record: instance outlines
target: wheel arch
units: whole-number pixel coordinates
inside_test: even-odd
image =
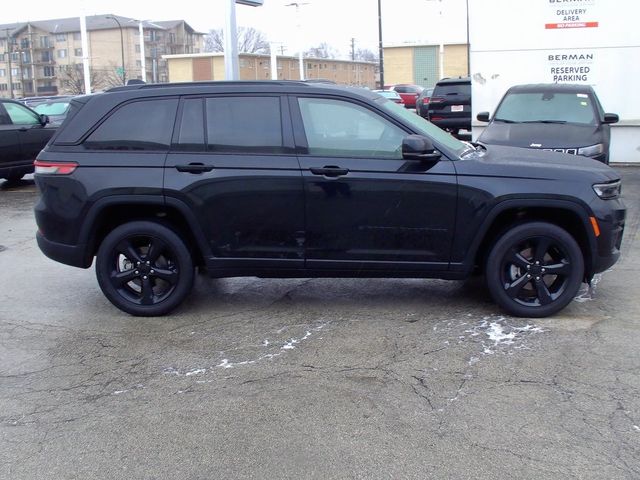
[[[564,200],[532,199],[525,201],[508,200],[496,205],[487,216],[467,254],[465,262],[470,270],[476,267],[483,269],[486,258],[491,247],[504,231],[515,224],[531,221],[542,221],[554,224],[566,230],[576,240],[583,254],[585,269],[585,279],[590,280],[593,274],[593,261],[596,249],[596,241],[590,221],[590,211],[586,205],[582,205],[575,202]]]
[[[177,199],[154,196],[117,195],[101,199],[94,203],[86,216],[80,234],[80,243],[86,245],[84,262],[87,267],[91,265],[93,259],[101,243],[109,232],[114,228],[130,221],[150,219],[157,221],[170,227],[183,236],[194,256],[194,264],[203,265],[205,260],[211,253],[203,233],[194,215],[184,203]]]

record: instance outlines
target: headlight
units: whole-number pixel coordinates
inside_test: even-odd
[[[602,144],[598,144],[590,146],[584,147],[578,149],[578,153],[579,155],[588,156],[590,157],[598,155],[602,153],[604,153],[604,145]]]
[[[621,180],[610,182],[611,183],[594,184],[593,188],[595,192],[600,198],[605,200],[618,198],[621,193]]]

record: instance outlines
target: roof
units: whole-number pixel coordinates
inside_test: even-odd
[[[461,76],[459,77],[443,78],[438,81],[437,84],[451,84],[466,83],[470,83],[470,77],[463,77]]]
[[[9,35],[13,36],[18,33],[29,25],[53,34],[60,33],[80,32],[80,17],[65,18],[35,21],[16,23],[0,25],[0,38],[6,38],[6,29],[10,29]],[[106,17],[114,17],[119,21],[122,28],[139,28],[139,20],[122,16],[110,14],[86,16],[87,28],[88,31],[103,30],[118,28],[118,26],[114,20]],[[143,21],[143,28],[150,29],[167,30],[183,22],[188,29],[197,34],[187,23],[182,20],[173,20],[175,21],[160,22]]]

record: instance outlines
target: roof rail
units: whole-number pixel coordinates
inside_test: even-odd
[[[106,92],[115,92],[154,88],[188,87],[216,86],[219,85],[236,85],[240,86],[247,85],[278,85],[283,86],[287,85],[310,86],[309,83],[297,80],[280,80],[276,81],[272,80],[266,80],[262,81],[211,81],[189,82],[163,83],[139,84],[134,84],[123,86],[119,86],[108,89]]]

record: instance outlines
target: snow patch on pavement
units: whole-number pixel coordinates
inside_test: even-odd
[[[587,302],[593,300],[595,296],[596,288],[598,284],[602,279],[603,273],[599,273],[594,275],[590,286],[585,284],[581,286],[580,291],[579,289],[578,294],[574,299],[575,302],[582,303]]]
[[[508,323],[505,317],[501,317],[496,318],[488,317],[484,317],[480,323],[465,331],[472,338],[480,338],[482,347],[482,355],[492,355],[498,352],[509,354],[513,353],[513,350],[527,349],[526,340],[527,336],[538,333],[543,333],[545,330],[538,326],[533,324],[527,324],[523,326],[515,326]],[[472,357],[468,362],[471,366],[480,360],[476,357]]]

